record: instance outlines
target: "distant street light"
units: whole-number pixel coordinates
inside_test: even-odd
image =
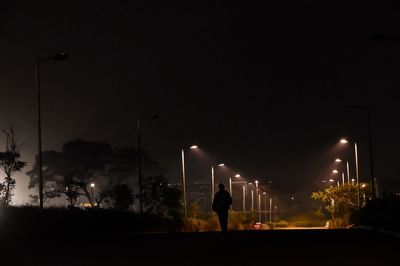
[[[358,209],[360,206],[360,193],[359,176],[359,164],[358,149],[357,142],[354,142],[355,161],[356,173],[357,195]],[[343,139],[340,140],[340,143],[345,144],[347,144],[349,141],[343,138]]]
[[[339,171],[335,169],[331,172],[334,174],[338,174],[339,172]]]
[[[243,195],[242,196],[243,212],[244,216],[245,215],[246,207],[246,184],[243,184],[242,191]]]
[[[267,203],[267,193],[265,192],[261,193],[265,196],[265,223],[269,222],[268,221],[267,212],[268,214],[267,208],[268,204]]]
[[[39,187],[39,207],[43,210],[43,204],[44,200],[43,193],[43,186],[42,151],[42,136],[41,130],[42,132],[41,125],[41,98],[40,75],[40,63],[48,61],[61,61],[66,59],[70,56],[64,53],[61,53],[46,57],[36,57],[36,78],[37,100],[37,115],[38,137],[38,165]]]
[[[270,214],[269,216],[270,220],[269,221],[271,225],[272,221],[272,197],[270,197],[270,202],[269,200],[270,206],[269,205]]]
[[[349,163],[347,160],[346,164],[347,176],[348,183],[350,183],[350,174]],[[340,163],[344,162],[339,158],[336,158],[335,161],[336,163]]]
[[[91,191],[91,195],[93,206],[95,205],[95,193],[94,191],[95,187],[95,183],[91,183],[90,185]]]
[[[211,205],[212,203],[214,198],[215,192],[215,170],[213,165],[211,168]],[[216,166],[220,167],[224,167],[226,165],[223,163],[221,163]],[[192,146],[191,149],[197,149],[197,146]]]
[[[261,224],[261,195],[262,194],[258,193],[258,219]]]
[[[182,181],[183,199],[183,203],[184,217],[187,218],[187,203],[186,186],[186,180],[185,163],[185,156],[184,149],[181,150],[182,168]],[[191,149],[198,149],[198,146],[194,145],[189,148]]]

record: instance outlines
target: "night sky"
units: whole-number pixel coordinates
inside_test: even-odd
[[[65,141],[76,139],[105,141],[115,145],[136,145],[136,116],[154,113],[160,114],[159,120],[143,122],[143,144],[146,150],[168,170],[167,176],[173,181],[180,178],[180,149],[196,143],[218,163],[222,161],[245,176],[272,180],[276,190],[308,197],[332,171],[332,159],[342,154],[335,145],[340,137],[346,136],[360,143],[361,180],[369,181],[367,120],[365,112],[346,109],[347,105],[371,105],[373,109],[373,131],[376,171],[379,185],[400,193],[399,169],[400,129],[397,91],[400,84],[400,42],[373,43],[368,37],[374,33],[399,34],[400,19],[395,7],[388,3],[330,5],[312,1],[294,1],[261,5],[232,3],[228,1],[199,1],[195,3],[166,1],[14,1],[2,0],[0,6],[0,128],[7,128],[12,124],[20,141],[22,154],[29,164],[25,171],[29,170],[37,147],[35,82],[34,69],[36,55],[45,56],[64,51],[71,56],[67,61],[43,63],[41,67],[42,92],[43,140],[44,150],[59,149]],[[28,199],[26,188],[27,176],[19,175],[15,203],[25,203]],[[188,154],[188,177],[209,175],[209,162],[204,161],[203,173],[189,171],[196,155]],[[353,153],[346,151],[349,159]]]

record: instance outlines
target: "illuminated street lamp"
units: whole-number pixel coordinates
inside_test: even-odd
[[[48,61],[61,61],[67,59],[70,55],[63,53],[59,53],[54,55],[46,57],[36,57],[36,79],[37,101],[37,109],[38,143],[38,165],[39,187],[39,207],[43,210],[43,184],[42,153],[42,149],[41,116],[41,98],[40,75],[40,63]]]
[[[350,183],[350,174],[349,163],[347,160],[346,164],[347,176],[348,183]],[[339,158],[336,158],[335,161],[336,163],[340,163],[344,162]]]
[[[231,176],[229,179],[229,191],[232,198],[233,198],[233,186],[232,188],[233,183],[243,184],[244,182],[244,184],[248,183],[243,181],[239,182],[233,182]],[[241,175],[236,173],[235,178],[241,178]],[[243,206],[245,203],[245,198],[243,198]],[[233,203],[231,206],[231,210],[233,210]],[[244,195],[245,197],[245,194]]]
[[[269,201],[270,205],[269,208],[270,212],[269,219],[270,225],[272,222],[272,197],[270,197]]]
[[[243,196],[242,197],[243,201],[242,199],[243,207],[243,214],[245,214],[246,208],[246,184],[243,184],[242,189]]]
[[[360,194],[359,177],[359,166],[358,149],[357,142],[354,143],[355,158],[356,176],[357,191],[357,195],[358,209],[360,206]],[[349,141],[347,139],[343,138],[340,141],[340,143],[345,144],[349,143]]]
[[[339,171],[335,169],[331,172],[334,174],[338,174],[339,172]]]
[[[95,204],[95,192],[94,191],[95,187],[95,183],[91,183],[90,186],[91,190],[91,194],[93,205]]]
[[[247,184],[250,186],[251,186],[251,212],[254,212],[254,194],[253,185],[251,182]]]
[[[182,181],[183,199],[183,203],[184,217],[187,218],[187,203],[186,186],[186,180],[185,163],[185,156],[184,149],[181,150],[182,164]],[[198,149],[198,146],[194,145],[189,148],[193,150]]]
[[[215,192],[215,170],[213,165],[211,168],[211,203],[212,203],[214,198]],[[226,165],[223,163],[221,163],[216,166],[220,167],[224,167]],[[195,149],[199,148],[195,145],[191,147],[191,149]]]
[[[265,222],[266,224],[268,220],[267,215],[268,211],[267,210],[267,204],[268,206],[267,201],[267,193],[265,192],[261,193],[265,196]]]

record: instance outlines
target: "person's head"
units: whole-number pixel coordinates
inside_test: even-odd
[[[224,190],[225,186],[223,183],[219,183],[218,188],[219,186],[219,190]]]

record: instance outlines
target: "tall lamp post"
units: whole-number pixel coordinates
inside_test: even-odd
[[[186,185],[186,178],[185,159],[185,153],[183,148],[181,151],[182,173],[182,183],[183,205],[184,217],[187,218],[187,204]],[[194,145],[189,148],[191,149],[198,149],[198,146]]]
[[[359,164],[358,147],[357,142],[354,143],[355,161],[356,175],[357,193],[357,205],[359,209],[360,207],[360,192],[359,175]],[[349,142],[348,140],[343,138],[343,139],[340,140],[340,143],[345,144],[346,144]]]
[[[211,205],[212,203],[214,198],[215,192],[215,169],[213,165],[211,168]],[[226,165],[223,163],[221,163],[216,166],[220,167],[224,167]]]
[[[369,144],[370,174],[370,181],[371,185],[372,199],[375,199],[377,193],[375,185],[374,168],[374,158],[373,151],[372,130],[372,121],[371,110],[370,106],[349,106],[348,109],[361,110],[366,111],[367,115],[368,123],[368,128]]]
[[[43,181],[42,158],[42,151],[41,116],[41,98],[40,75],[40,63],[48,61],[61,61],[66,59],[70,56],[64,53],[61,53],[46,57],[36,57],[36,78],[37,100],[37,115],[38,137],[38,161],[39,191],[39,207],[43,210]]]

